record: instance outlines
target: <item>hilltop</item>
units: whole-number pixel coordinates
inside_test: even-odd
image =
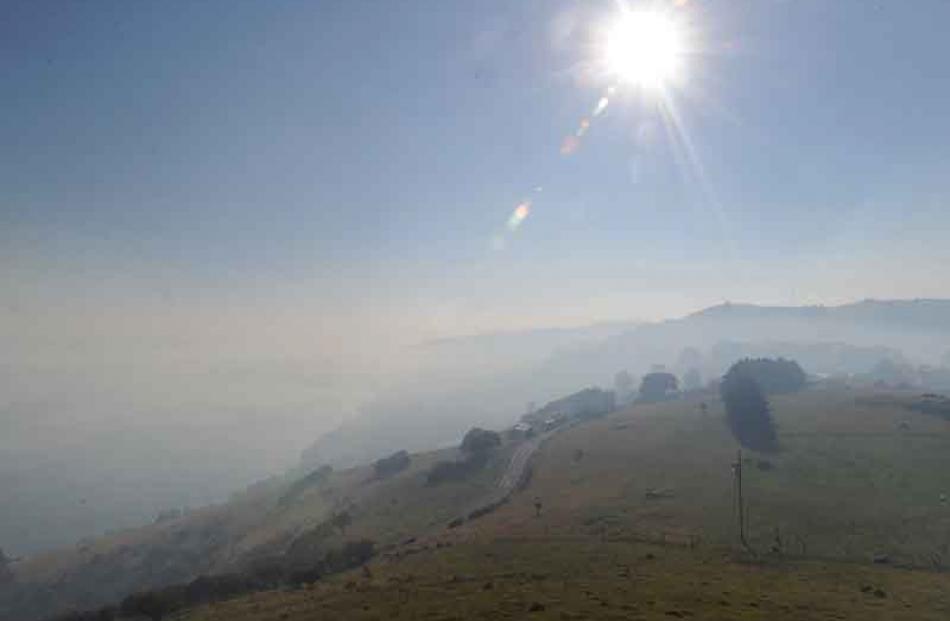
[[[795,306],[785,307],[724,303],[675,319],[634,324],[619,323],[566,330],[543,330],[465,337],[428,343],[417,352],[421,357],[418,383],[400,387],[365,405],[356,417],[317,440],[304,453],[303,462],[311,467],[327,462],[350,465],[396,449],[422,450],[449,442],[474,424],[492,427],[503,426],[523,412],[528,402],[545,402],[563,395],[565,387],[592,385],[609,386],[618,370],[626,369],[637,376],[659,364],[681,375],[694,366],[706,380],[720,376],[734,361],[746,355],[795,358],[814,375],[846,375],[867,373],[883,362],[950,367],[950,300],[869,300],[839,306]],[[950,390],[950,379],[944,379],[940,389]]]

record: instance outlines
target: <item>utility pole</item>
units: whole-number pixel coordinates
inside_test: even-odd
[[[742,453],[740,448],[737,454],[737,460],[733,466],[734,478],[734,490],[736,506],[737,524],[739,539],[744,548],[748,549],[748,544],[745,535],[745,517],[742,481]]]

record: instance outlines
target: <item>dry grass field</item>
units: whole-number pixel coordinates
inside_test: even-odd
[[[173,563],[196,536],[222,537],[226,543],[204,559],[199,545],[191,554],[202,571],[226,570],[257,550],[274,550],[342,508],[352,512],[352,525],[325,538],[326,548],[364,537],[376,541],[380,553],[368,568],[325,579],[308,588],[254,594],[184,613],[186,620],[317,619],[381,619],[576,618],[833,619],[948,619],[950,516],[950,422],[904,408],[911,395],[884,395],[841,388],[816,388],[771,399],[782,448],[774,455],[743,454],[748,550],[738,546],[732,468],[738,452],[714,395],[631,408],[565,429],[548,437],[532,459],[529,483],[494,512],[450,529],[448,523],[493,495],[515,445],[504,445],[486,467],[467,480],[432,487],[425,484],[425,475],[436,461],[457,456],[453,449],[414,455],[409,469],[379,481],[368,466],[339,472],[281,502],[289,483],[277,480],[254,488],[227,504],[172,521],[90,543],[86,548],[33,561],[21,568],[23,579],[35,570],[38,583],[83,584],[76,576],[107,580],[126,563],[135,569],[156,561],[156,550],[170,550]]]
[[[604,542],[592,539],[541,539],[474,541],[427,551],[398,561],[371,563],[368,572],[357,570],[297,590],[265,592],[193,610],[181,616],[183,621],[284,621],[391,620],[548,619],[555,620],[612,619],[806,620],[810,619],[911,620],[945,620],[950,614],[950,581],[945,575],[872,566],[808,561],[748,564],[711,551],[624,541]]]
[[[732,469],[737,450],[714,401],[703,415],[697,399],[637,407],[563,431],[549,439],[534,460],[531,483],[498,511],[453,530],[434,528],[411,546],[388,551],[364,570],[337,576],[299,590],[261,593],[195,610],[183,617],[189,621],[361,619],[481,619],[510,618],[567,619],[950,619],[950,575],[942,571],[950,526],[950,509],[940,495],[950,487],[950,423],[906,410],[900,398],[878,398],[870,393],[818,389],[773,399],[774,416],[779,425],[783,451],[771,456],[745,453],[744,470],[751,551],[741,553],[736,543]]]

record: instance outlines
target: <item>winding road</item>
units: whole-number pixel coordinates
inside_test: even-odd
[[[513,452],[505,471],[500,478],[497,486],[501,497],[507,496],[515,490],[524,477],[529,461],[545,439],[551,435],[554,431],[549,431],[522,442]]]

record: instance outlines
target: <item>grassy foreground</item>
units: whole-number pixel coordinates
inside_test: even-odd
[[[589,539],[527,539],[470,542],[434,549],[396,561],[373,563],[368,572],[354,571],[296,591],[267,592],[195,610],[182,617],[188,621],[263,621],[425,619],[446,621],[468,619],[658,619],[685,618],[708,619],[863,619],[950,619],[950,582],[944,574],[837,563],[803,561],[755,565],[738,562],[711,551],[622,541],[603,542]]]

